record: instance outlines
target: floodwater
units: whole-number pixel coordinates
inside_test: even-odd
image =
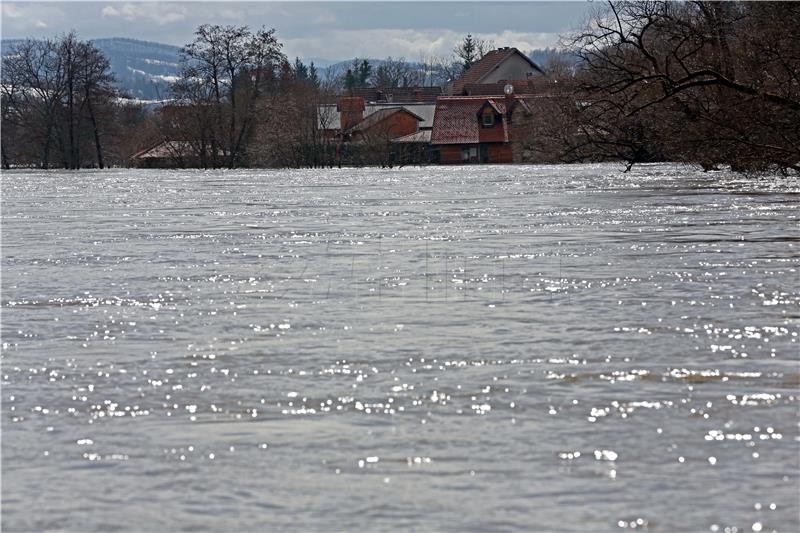
[[[2,182],[2,530],[344,530],[799,531],[799,478],[800,180],[777,177],[756,179],[666,165],[643,165],[624,175],[619,165],[578,165],[273,171],[170,171],[6,172]]]

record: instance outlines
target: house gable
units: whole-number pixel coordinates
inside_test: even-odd
[[[507,80],[525,80],[536,74],[542,74],[541,70],[538,66],[516,49],[512,49],[515,53],[509,55],[500,63],[493,68],[477,81],[478,83],[485,84],[495,83]]]
[[[354,140],[365,139],[370,137],[391,139],[409,135],[418,131],[420,122],[424,120],[423,118],[402,107],[383,109],[370,115],[361,122],[355,125],[345,132],[346,135],[351,135]]]
[[[453,83],[452,94],[457,95],[463,95],[467,85],[476,84],[487,84],[496,83],[503,80],[525,80],[537,73],[544,74],[541,68],[515,48],[501,48],[487,53],[481,60],[475,63],[457,79]]]

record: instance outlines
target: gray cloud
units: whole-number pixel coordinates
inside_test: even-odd
[[[46,37],[74,29],[81,38],[128,37],[179,45],[190,42],[197,26],[204,23],[235,24],[275,28],[289,56],[330,58],[404,56],[411,60],[422,53],[442,55],[449,53],[456,42],[469,32],[502,45],[516,46],[523,49],[555,45],[560,34],[578,25],[591,4],[587,2],[248,2],[158,2],[109,1],[105,2],[2,2],[3,38]]]
[[[117,4],[107,5],[101,9],[101,14],[103,18],[116,17],[120,17],[130,22],[136,21],[144,23],[153,22],[160,26],[167,25],[183,21],[187,18],[187,6],[160,3],[158,2],[136,3],[125,2]]]
[[[444,28],[428,29],[327,30],[316,36],[284,39],[285,51],[289,56],[342,58],[351,57],[368,57],[377,58],[390,56],[403,57],[410,60],[418,59],[422,56],[449,56],[456,45],[464,36],[464,33]],[[500,32],[473,33],[475,37],[494,42],[498,46],[513,46],[523,50],[553,46],[558,39],[558,33],[545,33],[516,32],[507,30]]]

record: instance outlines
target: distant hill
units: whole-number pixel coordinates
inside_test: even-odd
[[[136,99],[155,100],[169,98],[169,85],[176,80],[180,73],[180,47],[158,43],[122,38],[95,39],[92,43],[108,57],[119,87]]]
[[[161,100],[169,97],[169,85],[178,77],[180,70],[180,48],[175,46],[126,38],[93,39],[92,43],[108,57],[119,88],[134,98],[145,100]],[[0,48],[2,55],[6,55],[11,48],[22,40],[16,39],[3,39]]]
[[[108,57],[119,88],[134,98],[144,100],[159,100],[170,98],[169,86],[180,75],[180,47],[160,43],[124,38],[106,38],[93,40],[94,45]],[[320,58],[311,58],[302,60],[307,64],[314,62],[322,78],[329,76],[341,76],[352,65],[353,59],[338,61]],[[546,66],[548,59],[556,57],[573,65],[577,63],[577,59],[572,54],[554,49],[539,49],[528,52],[529,57],[541,66]],[[426,77],[428,83],[439,84],[447,81],[446,74],[440,66],[433,67]],[[0,44],[4,56],[12,46],[20,40],[4,39]],[[368,59],[374,69],[381,65],[384,61],[380,59]],[[420,63],[409,61],[411,68],[419,71],[425,68]]]
[[[180,75],[180,47],[159,43],[126,38],[105,38],[92,40],[93,44],[108,57],[119,88],[134,98],[144,100],[160,100],[169,98],[169,85]],[[306,64],[313,61],[323,76],[327,67],[339,63],[339,61],[320,58],[303,59]],[[14,44],[22,41],[18,39],[3,39],[0,44],[2,55],[6,54]]]

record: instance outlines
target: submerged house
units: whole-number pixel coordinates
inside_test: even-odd
[[[443,164],[486,163],[513,163],[546,160],[548,148],[547,135],[552,134],[551,121],[559,115],[564,104],[563,98],[554,94],[553,87],[536,64],[515,48],[501,48],[488,53],[448,87],[450,95],[437,98],[430,143],[438,152],[438,161]]]
[[[142,168],[191,168],[200,166],[200,158],[197,151],[190,141],[170,140],[165,140],[138,152],[130,157],[131,166]]]
[[[438,101],[431,138],[431,145],[438,150],[440,164],[486,163],[493,164],[552,161],[557,150],[557,136],[564,133],[558,118],[570,104],[569,99],[556,95],[524,94],[516,95],[509,86],[509,93],[502,96],[462,96],[440,97]]]
[[[341,97],[336,104],[324,104],[317,107],[317,126],[326,138],[344,143],[363,143],[373,140],[386,140],[402,143],[429,143],[436,104],[431,102],[366,102],[362,96]]]
[[[426,154],[405,160],[436,161],[444,164],[525,162],[545,160],[547,134],[551,133],[546,127],[558,114],[562,102],[553,94],[554,86],[547,78],[541,68],[516,48],[505,47],[489,52],[445,88],[443,96],[438,88],[415,88],[386,90],[375,88],[358,88],[336,102],[317,106],[317,127],[328,140],[336,144],[338,152],[357,149],[367,152],[378,149],[395,154]]]
[[[431,139],[431,144],[438,148],[440,163],[448,164],[471,163],[509,163],[513,161],[510,131],[511,113],[515,102],[515,98],[475,96],[453,96],[438,98]]]
[[[197,143],[184,140],[165,140],[136,153],[130,157],[130,166],[140,168],[203,168],[208,166],[214,158],[207,146],[204,152]],[[219,166],[223,166],[228,153],[218,148],[216,160]]]
[[[345,140],[351,142],[368,142],[372,140],[383,141],[406,137],[415,134],[419,131],[419,124],[424,121],[424,118],[403,107],[392,107],[378,110],[346,129],[342,130],[342,135]]]

